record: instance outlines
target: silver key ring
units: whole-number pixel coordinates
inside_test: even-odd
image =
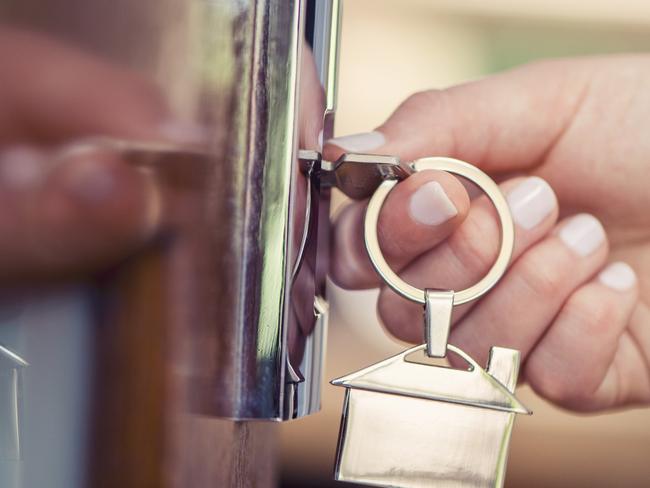
[[[475,284],[463,290],[454,292],[453,305],[460,305],[479,298],[490,290],[504,274],[510,261],[514,246],[514,227],[509,207],[505,198],[495,182],[481,170],[465,162],[456,159],[444,157],[431,157],[418,160],[412,163],[413,171],[440,170],[464,177],[478,185],[491,201],[497,212],[501,228],[500,237],[500,249],[495,262],[485,276]],[[369,201],[364,223],[364,236],[366,249],[373,265],[378,274],[396,293],[414,302],[425,304],[425,291],[407,283],[392,270],[385,259],[379,245],[377,227],[380,211],[388,195],[398,182],[398,179],[387,179],[381,183]]]

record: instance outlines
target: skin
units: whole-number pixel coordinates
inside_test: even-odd
[[[447,90],[419,93],[405,101],[379,130],[388,142],[375,152],[399,155],[404,161],[431,155],[446,155],[473,162],[499,180],[505,193],[525,174],[540,175],[556,190],[559,206],[533,229],[516,231],[515,258],[507,275],[484,300],[458,309],[450,340],[483,362],[491,344],[520,348],[524,359],[524,377],[538,393],[560,405],[583,412],[650,403],[650,227],[646,186],[650,155],[648,133],[650,58],[645,55],[603,58],[545,61]],[[157,198],[147,178],[107,149],[73,152],[63,149],[72,141],[99,134],[134,140],[197,143],[174,138],[160,128],[174,118],[156,86],[137,75],[51,40],[7,28],[0,30],[0,179],[0,283],[49,279],[108,267],[143,245],[156,233],[158,223],[149,219]],[[395,187],[380,217],[379,238],[391,265],[416,286],[461,288],[477,280],[495,259],[498,234],[493,212],[483,197],[471,200],[458,180],[448,174],[423,171]],[[341,212],[334,231],[332,277],[347,288],[366,288],[380,285],[363,250],[360,227],[366,202],[355,202]],[[586,211],[600,218],[610,239],[585,259],[572,254],[556,238],[566,215]],[[424,182],[438,181],[458,210],[458,216],[437,226],[423,226],[412,219],[407,208],[410,197]],[[383,288],[377,309],[386,327],[400,339],[421,342],[421,309]],[[638,286],[621,293],[606,287],[594,277],[612,259],[621,259],[633,265],[639,277]],[[325,148],[325,157],[333,161],[342,150],[331,144]],[[305,143],[313,145],[317,131],[308,129]],[[303,125],[316,127],[308,117],[300,115]]]
[[[484,299],[457,309],[449,341],[484,363],[491,345],[514,347],[522,351],[523,377],[537,393],[560,406],[577,411],[595,411],[650,403],[650,224],[650,194],[646,189],[650,171],[650,93],[650,56],[641,55],[541,61],[447,90],[420,92],[407,99],[379,129],[387,143],[373,152],[398,155],[405,161],[438,154],[470,161],[499,181],[505,194],[525,175],[536,175],[546,180],[556,192],[558,207],[533,229],[516,228],[515,258],[503,279]],[[390,263],[406,280],[419,287],[459,289],[477,281],[486,272],[497,254],[498,230],[494,214],[484,197],[468,202],[457,182],[440,173],[418,174],[399,184],[382,211],[379,224],[380,242]],[[354,202],[340,213],[333,239],[333,280],[349,289],[380,286],[364,250],[359,228],[367,202]],[[424,226],[409,217],[405,205],[422,182],[433,179],[439,181],[460,213],[442,226]],[[377,310],[386,328],[397,337],[408,342],[422,342],[422,306],[408,302],[382,286]],[[609,239],[586,258],[570,251],[556,235],[571,214],[586,212],[599,218]],[[622,292],[607,287],[595,278],[607,262],[622,260],[633,266],[639,279],[633,288]],[[326,159],[337,157],[342,150],[332,143],[325,148]]]

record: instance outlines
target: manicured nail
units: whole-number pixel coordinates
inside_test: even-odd
[[[376,131],[365,133],[361,133],[330,139],[327,144],[332,144],[337,146],[348,152],[365,152],[373,150],[385,144],[386,140],[383,133]]]
[[[637,281],[636,274],[632,268],[627,264],[623,262],[616,262],[607,266],[598,276],[599,281],[604,285],[618,291],[626,291],[632,288]]]
[[[567,224],[563,226],[559,233],[560,239],[572,250],[581,256],[586,256],[590,254],[600,247],[604,243],[606,236],[602,224],[593,216],[589,214],[580,214],[571,218]]]
[[[0,181],[3,186],[16,190],[25,190],[39,185],[43,180],[46,173],[45,156],[39,151],[33,148],[26,146],[19,146],[6,150],[0,157]]]
[[[117,184],[113,170],[101,161],[90,159],[79,161],[71,164],[70,168],[66,168],[65,181],[65,185],[69,192],[84,202],[91,204],[99,204],[105,202],[116,190]]]
[[[204,144],[207,142],[209,134],[206,128],[196,123],[189,121],[169,120],[159,126],[159,132],[164,139],[184,145],[199,145]]]
[[[533,228],[539,224],[556,208],[557,204],[556,196],[548,183],[541,178],[534,176],[524,180],[507,194],[507,200],[515,223],[524,229],[528,230]]]
[[[424,225],[431,226],[438,225],[457,215],[458,211],[439,183],[435,181],[431,181],[421,185],[411,197],[409,205],[409,212],[412,218],[417,222]]]

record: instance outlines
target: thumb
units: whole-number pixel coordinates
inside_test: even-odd
[[[334,160],[343,152],[363,152],[395,155],[406,161],[428,156],[447,156],[465,160],[490,172],[524,171],[540,164],[548,152],[569,126],[582,98],[591,70],[592,60],[557,60],[537,62],[489,77],[447,89],[426,91],[414,94],[401,104],[385,123],[373,132],[336,138],[329,141],[324,151],[325,159]]]

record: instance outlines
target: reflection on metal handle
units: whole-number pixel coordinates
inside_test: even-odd
[[[340,10],[339,0],[270,0],[260,3],[255,15],[253,69],[258,75],[252,77],[251,98],[248,102],[252,132],[246,134],[250,151],[239,172],[246,188],[246,204],[241,207],[243,227],[242,247],[245,251],[236,270],[241,279],[229,300],[241,302],[236,322],[223,325],[227,331],[216,355],[220,358],[219,371],[214,390],[221,393],[212,412],[220,416],[236,419],[286,420],[310,414],[319,410],[327,310],[324,300],[327,249],[323,244],[327,241],[329,192],[321,189],[320,155],[316,151],[298,152],[301,75],[306,56],[301,57],[303,42],[311,45],[320,83],[325,89],[326,106],[321,116],[332,127],[334,110]],[[324,137],[331,137],[324,127]],[[312,38],[303,39],[306,31]]]
[[[318,0],[314,1],[315,19],[312,47],[314,56],[318,63],[320,80],[325,92],[325,112],[335,112],[336,108],[338,76],[338,68],[342,6],[340,0]]]
[[[29,364],[10,350],[0,345],[0,486],[11,488],[20,488],[21,468],[20,464],[21,456],[20,418],[21,386],[21,377],[22,369]]]

